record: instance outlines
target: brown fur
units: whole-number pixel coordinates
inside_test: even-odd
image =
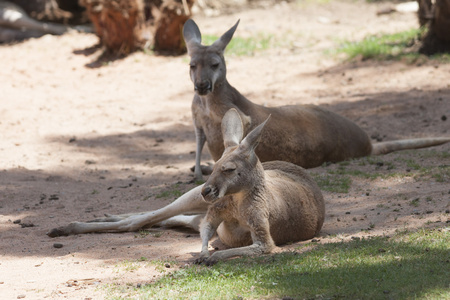
[[[243,129],[231,132],[224,129],[225,149],[222,159],[218,160],[211,175],[203,187],[202,194],[204,198],[210,205],[200,227],[200,231],[203,245],[201,255],[197,262],[204,262],[210,264],[235,256],[269,253],[274,249],[275,245],[309,239],[317,235],[323,225],[325,208],[322,195],[317,185],[307,174],[304,169],[294,164],[282,161],[275,161],[262,164],[256,155],[255,150],[261,139],[262,131],[267,121],[253,129],[241,143]],[[216,252],[210,256],[208,249],[208,241],[216,231],[221,241],[231,247],[239,247]],[[237,109],[231,109],[224,116],[222,125],[226,128],[243,127]]]

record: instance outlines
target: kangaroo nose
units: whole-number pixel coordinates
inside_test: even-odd
[[[203,197],[207,196],[212,190],[209,186],[205,186],[202,190],[201,193]]]
[[[210,91],[212,87],[211,86],[211,82],[208,80],[204,81],[202,81],[198,83],[195,84],[195,89],[199,94],[203,95]]]

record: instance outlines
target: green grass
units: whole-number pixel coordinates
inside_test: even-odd
[[[446,182],[450,181],[450,165],[446,164],[438,165],[429,165],[424,163],[422,159],[432,158],[440,160],[443,162],[450,157],[449,152],[445,151],[439,152],[435,150],[426,150],[416,151],[413,150],[397,153],[395,158],[391,161],[383,160],[379,157],[365,157],[361,158],[329,165],[325,163],[326,173],[318,173],[310,170],[310,174],[319,186],[321,190],[336,193],[348,193],[352,184],[352,180],[356,178],[361,178],[370,180],[395,178],[412,177],[417,181],[433,179],[437,182]]]
[[[244,38],[236,36],[231,40],[226,49],[226,55],[245,56],[252,56],[255,52],[260,51],[266,50],[270,48],[275,47],[277,42],[272,34],[259,33],[252,37]],[[216,41],[220,37],[212,35],[206,35],[202,37],[202,43],[205,45],[210,45]]]
[[[351,185],[352,179],[348,176],[336,176],[329,174],[320,174],[310,173],[322,191],[325,191],[337,193],[348,193]]]
[[[363,59],[397,59],[405,57],[411,59],[415,59],[420,55],[416,53],[407,53],[406,49],[413,45],[414,41],[424,32],[420,29],[412,29],[405,31],[392,34],[372,35],[365,38],[361,41],[354,41],[356,42],[347,41],[341,42],[340,45],[336,51],[338,53],[345,53],[349,59],[360,57]]]
[[[390,238],[380,237],[319,245],[310,243],[299,252],[291,252],[259,257],[242,258],[220,263],[212,267],[191,265],[164,276],[155,282],[143,284],[138,289],[132,283],[125,286],[108,286],[110,299],[136,298],[141,299],[272,299],[276,298],[309,299],[450,299],[450,233],[448,228],[437,230],[420,230],[416,232],[401,232]]]
[[[181,196],[184,193],[179,189],[179,185],[178,184],[174,184],[176,185],[171,186],[169,190],[162,191],[154,197],[158,198],[156,199],[163,198],[171,198],[175,199]]]

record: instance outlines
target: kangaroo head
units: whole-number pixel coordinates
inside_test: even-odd
[[[194,88],[197,94],[203,96],[214,91],[215,86],[220,84],[226,79],[226,67],[224,57],[224,51],[231,39],[239,23],[239,21],[210,46],[205,46],[201,44],[201,34],[197,24],[189,18],[184,25],[183,34],[189,56],[191,57],[190,66],[190,77],[194,84]]]
[[[224,142],[225,150],[220,160],[216,162],[212,173],[202,189],[202,195],[205,201],[212,203],[225,196],[233,194],[246,194],[264,178],[262,166],[254,150],[260,142],[262,131],[270,116],[261,124],[254,129],[242,140],[243,136],[243,126],[242,121],[237,110],[233,108],[226,113],[222,121],[222,131]]]

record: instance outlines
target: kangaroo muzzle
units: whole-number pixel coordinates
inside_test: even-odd
[[[210,186],[204,186],[201,191],[201,194],[205,202],[214,202],[218,199],[217,190],[213,188]]]
[[[210,92],[212,92],[212,85],[210,81],[208,80],[200,82],[199,82],[194,85],[194,88],[196,92],[200,95],[206,95]]]

